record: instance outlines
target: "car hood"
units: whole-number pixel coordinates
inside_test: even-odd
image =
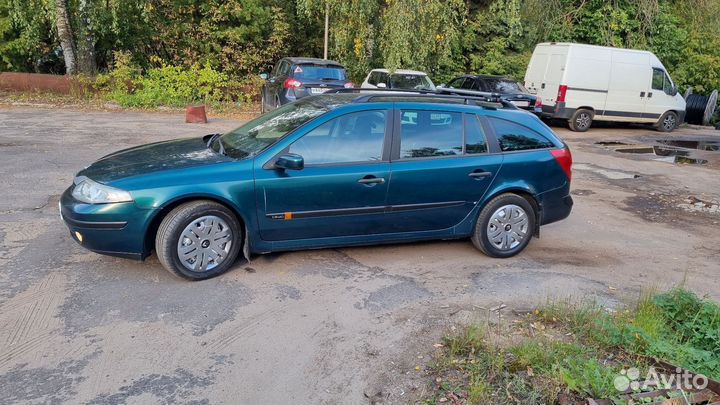
[[[230,161],[231,159],[208,148],[206,144],[207,136],[202,138],[181,139],[148,144],[119,151],[103,157],[78,173],[79,176],[85,176],[101,183],[109,183],[113,181],[130,177],[162,171],[178,170],[196,166]]]

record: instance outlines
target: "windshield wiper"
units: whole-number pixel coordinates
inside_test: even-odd
[[[210,138],[207,143],[207,147],[210,149],[216,140],[219,146],[219,150],[218,150],[221,155],[226,155],[224,146],[220,137],[223,135],[220,133],[214,133]]]

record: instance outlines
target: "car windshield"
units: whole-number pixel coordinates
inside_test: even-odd
[[[293,71],[293,77],[297,79],[314,80],[346,80],[346,74],[343,67],[335,65],[325,65],[301,64],[300,65],[296,65]]]
[[[434,90],[435,88],[428,76],[424,75],[398,74],[392,74],[390,81],[390,87],[393,89],[402,89],[425,90]]]
[[[507,93],[528,93],[527,89],[519,83],[511,80],[503,79],[484,79],[485,83],[488,88],[490,92]]]
[[[273,111],[258,117],[235,129],[221,136],[218,141],[209,146],[216,152],[224,151],[228,156],[240,159],[253,156],[265,149],[287,134],[309,121],[327,112],[341,104],[347,103],[358,96],[351,94],[342,95],[307,97],[293,103],[287,104]]]

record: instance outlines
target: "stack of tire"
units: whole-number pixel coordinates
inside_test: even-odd
[[[705,96],[697,94],[688,94],[686,97],[686,112],[685,121],[690,124],[699,125],[708,125],[715,111],[718,98],[718,89],[712,92],[710,96]]]

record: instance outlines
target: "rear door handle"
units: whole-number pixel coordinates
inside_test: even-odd
[[[492,175],[492,173],[491,172],[483,171],[475,171],[468,174],[468,176],[472,178],[479,179],[487,177]]]
[[[373,177],[367,176],[357,181],[358,183],[366,185],[381,184],[385,183],[385,179],[383,178]]]

